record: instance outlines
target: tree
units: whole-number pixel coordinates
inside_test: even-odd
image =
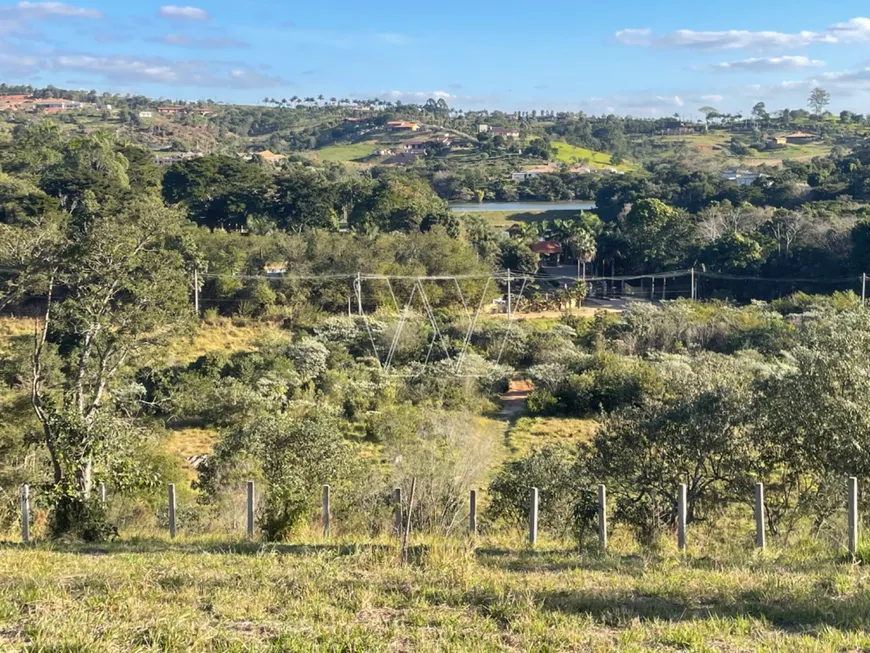
[[[703,106],[699,110],[705,117],[705,122],[709,123],[712,120],[721,116],[720,112],[715,108],[711,106]]]
[[[769,115],[764,102],[759,102],[754,105],[752,110],[752,114],[755,118],[765,124],[769,119]]]
[[[692,225],[686,213],[672,207],[658,199],[651,198],[636,201],[624,219],[623,234],[629,246],[630,255],[635,261],[638,268],[646,266],[655,270],[682,262],[687,247],[691,241]]]
[[[816,116],[821,116],[830,102],[830,93],[821,87],[815,87],[812,91],[808,99],[808,105]]]
[[[39,329],[35,332],[29,379],[31,403],[43,430],[43,441],[52,467],[52,532],[57,535],[75,531],[86,537],[99,537],[105,531],[94,515],[101,509],[91,497],[96,478],[104,475],[131,431],[116,410],[125,369],[164,343],[184,325],[191,314],[184,252],[181,248],[183,219],[177,211],[165,208],[155,196],[142,196],[130,201],[122,211],[78,219],[68,214],[33,221],[28,227],[0,226],[0,261],[21,271],[4,289],[7,299],[36,295],[45,296]]]

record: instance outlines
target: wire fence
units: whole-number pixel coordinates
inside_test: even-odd
[[[860,524],[859,483],[857,477],[848,477],[842,497],[845,511],[837,513],[836,519],[846,522],[834,525],[837,535],[832,538],[823,538],[824,544],[835,548],[838,554],[845,551],[851,561],[857,559],[861,543]],[[406,497],[401,487],[397,487],[390,493],[388,527],[392,534],[401,540],[404,547],[411,532],[414,518],[416,477],[411,484],[411,492]],[[168,484],[164,502],[157,510],[164,533],[173,539],[183,534],[185,515],[192,507],[180,509],[175,484]],[[751,506],[755,548],[762,550],[767,549],[769,529],[764,483],[755,483],[753,495],[744,503]],[[678,550],[685,553],[691,544],[690,519],[691,505],[687,484],[679,484],[676,488],[676,519],[672,525]],[[233,532],[226,532],[227,536],[238,535],[243,525],[246,538],[250,541],[257,539],[257,525],[259,498],[255,482],[249,479],[244,485],[244,506],[242,518],[232,522]],[[613,525],[610,521],[607,487],[601,484],[597,486],[595,509],[593,513],[599,549],[606,553]],[[28,544],[37,540],[32,529],[33,521],[34,492],[29,484],[22,484],[18,490],[20,542]],[[527,545],[534,548],[538,543],[541,512],[540,490],[536,487],[529,487],[525,508],[527,512]],[[320,506],[318,521],[323,538],[333,536],[337,527],[333,506],[334,493],[331,485],[323,485],[319,490]],[[464,530],[471,538],[479,535],[479,489],[470,489],[463,511]],[[113,500],[113,496],[103,483],[93,490],[104,508]],[[315,496],[316,489],[312,487],[311,492]]]

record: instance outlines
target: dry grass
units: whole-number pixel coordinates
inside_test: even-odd
[[[397,544],[386,539],[357,544],[310,539],[304,544],[259,546],[236,542],[150,540],[108,545],[21,548],[8,544],[0,557],[0,647],[10,650],[97,651],[630,651],[827,651],[866,650],[870,645],[870,571],[842,563],[832,555],[794,557],[772,553],[766,556],[746,555],[733,559],[694,554],[579,554],[547,540],[534,552],[525,549],[519,540],[482,540],[476,548],[467,543],[415,536],[409,565],[399,565]]]
[[[257,340],[266,334],[279,332],[281,328],[268,322],[252,321],[243,325],[236,324],[230,318],[219,318],[211,323],[201,323],[192,337],[175,340],[169,350],[167,362],[171,364],[185,364],[193,361],[205,354],[218,351],[229,353],[240,351],[252,351]]]
[[[572,445],[589,440],[594,435],[596,427],[596,421],[588,419],[547,417],[520,417],[508,431],[506,435],[506,443],[513,457],[521,457],[527,455],[531,450],[536,449],[549,445]]]

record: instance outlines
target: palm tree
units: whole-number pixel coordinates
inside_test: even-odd
[[[597,253],[597,247],[595,239],[592,234],[584,229],[580,228],[573,233],[568,242],[573,254],[578,262],[578,277],[580,277],[580,266],[582,262],[582,278],[585,282],[586,276],[586,267],[587,263],[593,260]]]
[[[323,94],[319,94],[317,97],[318,102],[323,102],[324,98],[324,96]]]

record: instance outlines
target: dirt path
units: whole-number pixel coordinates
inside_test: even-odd
[[[502,407],[498,417],[503,419],[510,420],[518,416],[524,412],[527,398],[533,389],[532,383],[528,380],[511,380],[507,393],[501,396]]]

